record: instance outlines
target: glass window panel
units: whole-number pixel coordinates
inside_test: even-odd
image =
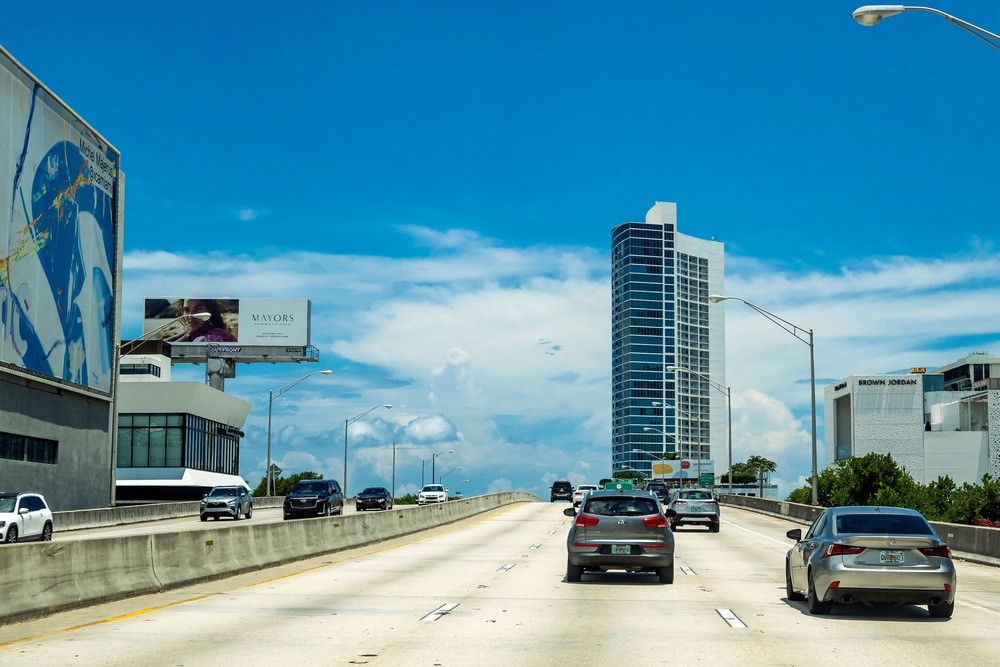
[[[154,414],[150,416],[150,420],[149,422],[150,426],[167,426],[167,415],[163,414]]]
[[[149,426],[149,414],[133,414],[133,426]]]
[[[182,457],[183,447],[183,431],[179,428],[168,428],[166,432],[166,456],[165,465],[168,467],[179,467],[183,465]]]
[[[149,455],[149,431],[145,428],[134,428],[132,438],[133,438],[132,447],[132,467],[147,467]]]
[[[149,467],[164,467],[165,461],[166,428],[151,427],[149,431]]]
[[[117,467],[131,467],[132,441],[132,427],[118,428],[118,444]]]

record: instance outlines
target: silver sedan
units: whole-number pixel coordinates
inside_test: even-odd
[[[819,516],[803,538],[801,528],[788,531],[787,536],[796,542],[786,556],[786,592],[789,600],[806,600],[811,614],[829,614],[834,603],[865,603],[884,602],[927,605],[931,616],[947,618],[953,613],[956,590],[956,574],[949,549],[922,515],[914,510],[886,507],[839,507],[829,509]]]

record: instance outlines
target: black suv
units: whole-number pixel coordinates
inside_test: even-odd
[[[550,502],[554,502],[557,500],[566,500],[572,502],[574,490],[570,482],[566,481],[555,481],[551,487]]]
[[[333,480],[303,480],[296,483],[292,490],[285,498],[283,505],[283,516],[285,520],[298,517],[329,516],[333,514],[342,514],[344,502],[343,496],[339,483]]]

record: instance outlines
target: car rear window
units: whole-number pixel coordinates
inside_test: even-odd
[[[883,535],[936,535],[932,528],[922,517],[909,515],[889,514],[846,514],[836,516],[836,530],[838,534]]]
[[[692,500],[711,500],[712,496],[710,492],[698,491],[681,491],[678,498]]]
[[[601,516],[634,516],[655,515],[661,513],[658,503],[651,498],[621,497],[589,499],[582,513]]]

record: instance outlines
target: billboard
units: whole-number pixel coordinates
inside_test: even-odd
[[[300,298],[253,298],[157,297],[144,299],[143,338],[150,340],[164,340],[172,344],[195,343],[237,343],[248,346],[259,345],[273,345],[310,346],[310,329],[311,301]],[[200,318],[193,316],[200,313],[208,315]]]
[[[0,48],[0,365],[41,375],[110,395],[114,369],[114,350],[117,309],[116,253],[121,183],[119,153],[4,51]]]
[[[678,460],[671,460],[657,461],[652,464],[652,476],[657,479],[680,480],[698,480],[699,474],[698,459],[680,459]],[[714,459],[701,459],[700,472],[703,475],[714,475]]]

